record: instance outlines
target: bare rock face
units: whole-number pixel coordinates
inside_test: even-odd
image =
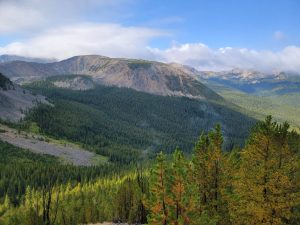
[[[14,84],[8,79],[1,74],[0,75],[0,118],[6,120],[12,121],[14,122],[19,120],[24,117],[26,110],[27,110],[35,106],[39,103],[47,103],[44,96],[37,95],[33,95],[27,90],[23,89],[17,85]]]
[[[0,71],[6,74],[13,82],[21,83],[44,79],[50,76],[74,74],[87,75],[91,76],[94,82],[104,85],[110,86],[125,87],[148,93],[166,96],[184,96],[192,98],[209,99],[218,100],[222,98],[204,85],[193,76],[181,67],[152,61],[111,58],[94,55],[89,55],[87,56],[77,56],[58,62],[42,64],[43,63],[21,62],[22,61],[4,63],[0,64]],[[61,86],[62,84],[56,84]]]

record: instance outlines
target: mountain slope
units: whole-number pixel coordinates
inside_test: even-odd
[[[162,96],[145,93],[126,88],[108,87],[96,84],[94,89],[82,91],[77,91],[64,88],[57,88],[53,83],[53,78],[43,81],[35,82],[27,86],[31,90],[46,96],[55,107],[40,107],[34,110],[28,115],[27,119],[38,124],[42,131],[57,138],[63,138],[79,142],[91,147],[102,155],[108,156],[113,160],[122,157],[134,157],[142,153],[144,154],[159,151],[172,152],[177,145],[185,151],[189,152],[202,131],[211,129],[217,123],[221,123],[225,135],[226,147],[234,143],[241,146],[255,120],[248,117],[224,105],[206,100],[172,96]]]
[[[18,61],[5,63],[0,64],[0,71],[6,74],[9,78],[18,83],[30,82],[44,79],[49,76],[75,74],[87,75],[91,76],[96,83],[109,86],[113,86],[131,88],[139,91],[166,96],[184,96],[194,98],[222,101],[222,98],[213,91],[204,85],[194,77],[179,68],[167,64],[156,62],[140,60],[121,59],[117,59],[93,55],[86,56],[77,56],[58,62],[43,64],[39,63],[25,62]]]
[[[247,114],[258,119],[262,119],[268,115],[273,115],[275,119],[281,122],[288,121],[295,129],[300,130],[300,120],[299,116],[300,112],[299,108],[300,96],[300,75],[282,73],[265,73],[254,71],[240,70],[236,69],[231,71],[216,72],[198,71],[192,68],[184,67],[187,73],[198,76],[199,80],[223,97],[224,99],[245,109]]]
[[[7,78],[0,73],[0,119],[8,120],[13,121],[17,121],[25,116],[25,111],[35,106],[40,102],[46,103],[47,102],[43,96],[38,95],[34,96],[28,91],[14,84]]]
[[[275,119],[281,122],[288,121],[292,127],[299,131],[300,131],[300,93],[290,93],[279,95],[275,95],[261,96],[253,95],[243,92],[232,89],[221,87],[216,87],[216,91],[223,97],[228,101],[233,103],[243,108],[252,113],[248,114],[257,119],[261,120],[268,115],[272,115]]]

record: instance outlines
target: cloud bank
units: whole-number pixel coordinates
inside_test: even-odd
[[[153,39],[169,35],[167,32],[161,30],[138,27],[128,27],[117,24],[78,24],[74,26],[69,26],[52,29],[43,32],[35,37],[23,42],[14,42],[3,47],[0,47],[0,54],[12,54],[25,56],[64,59],[75,55],[96,54],[112,57],[140,58],[160,61],[165,62],[175,62],[191,66],[201,70],[212,70],[217,71],[238,68],[264,71],[265,72],[284,71],[300,73],[300,47],[294,46],[288,46],[280,51],[260,51],[251,49],[226,47],[215,49],[209,47],[202,43],[188,43],[180,45],[176,45],[166,49],[161,49],[149,47],[149,42]]]
[[[14,33],[21,34],[25,33],[29,34],[33,32],[40,32],[41,29],[66,25],[79,23],[79,22],[92,20],[103,21],[111,20],[124,17],[126,7],[128,7],[133,0],[83,0],[85,1],[79,0],[0,0],[0,35],[4,35]],[[89,17],[93,14],[93,18]]]
[[[226,70],[234,68],[238,68],[256,70],[267,72],[280,71],[286,71],[300,73],[300,47],[294,46],[288,46],[278,52],[270,51],[260,51],[243,48],[235,48],[227,47],[216,49],[209,48],[207,45],[200,43],[191,43],[189,44],[184,44],[170,47],[170,48],[162,50],[154,48],[148,48],[154,58],[167,62],[176,62],[192,66],[200,70]]]
[[[25,56],[51,58],[64,59],[75,55],[94,54],[98,54],[113,57],[134,57],[147,58],[148,51],[145,46],[153,38],[168,34],[166,32],[159,30],[140,27],[126,27],[119,24],[100,24],[84,23],[47,30],[32,38],[23,42],[14,42],[3,47],[0,47],[0,54],[12,54]]]

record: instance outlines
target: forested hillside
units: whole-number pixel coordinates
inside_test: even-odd
[[[234,110],[223,104],[213,101],[193,99],[182,97],[159,96],[135,91],[131,89],[101,86],[97,85],[93,90],[77,91],[55,87],[50,81],[41,81],[25,86],[35,92],[45,95],[54,106],[43,105],[31,111],[22,123],[25,128],[33,122],[37,124],[41,133],[57,138],[62,138],[81,143],[85,147],[102,155],[110,157],[111,162],[129,162],[141,157],[150,156],[163,149],[167,153],[172,152],[177,145],[186,152],[190,151],[197,137],[203,130],[207,131],[213,127],[215,123],[220,122],[224,128],[225,142],[224,146],[226,150],[235,145],[242,146],[246,137],[249,133],[250,127],[254,124],[254,120]]]
[[[209,132],[204,132],[199,138],[194,147],[192,158],[185,156],[179,148],[174,151],[172,159],[162,153],[158,154],[155,165],[149,170],[139,166],[124,175],[112,175],[113,171],[101,170],[102,174],[106,174],[107,178],[92,175],[99,174],[96,168],[55,167],[47,168],[47,162],[56,160],[52,158],[35,156],[37,162],[31,165],[40,169],[40,176],[32,177],[31,172],[27,170],[18,170],[9,164],[5,159],[1,161],[1,166],[11,168],[6,170],[1,169],[1,176],[7,178],[9,185],[15,178],[16,174],[21,174],[17,181],[25,180],[29,176],[34,182],[24,182],[25,192],[15,201],[13,197],[18,188],[12,189],[8,192],[2,186],[2,193],[0,208],[0,225],[26,225],[55,224],[73,225],[106,221],[112,221],[136,223],[189,225],[212,224],[240,225],[249,224],[286,224],[297,225],[300,218],[300,160],[300,139],[297,133],[288,131],[289,127],[288,123],[280,124],[273,122],[269,116],[264,122],[260,122],[253,128],[246,145],[243,149],[234,148],[230,153],[222,151],[223,136],[219,125]],[[24,163],[31,158],[28,154],[1,142],[2,150],[4,155],[12,154],[2,149],[8,149],[13,152],[15,160]],[[73,177],[69,174],[78,174],[73,178],[64,181],[60,178]]]

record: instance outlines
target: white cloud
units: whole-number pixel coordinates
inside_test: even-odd
[[[53,29],[49,29],[39,34],[35,37],[23,42],[14,42],[1,48],[0,49],[0,54],[12,54],[35,57],[48,57],[62,59],[76,55],[89,54],[99,54],[114,57],[139,57],[143,58],[147,57],[148,52],[145,47],[151,39],[160,36],[167,35],[164,31],[139,27],[127,27],[117,24],[100,24],[87,23],[70,26],[65,26]]]
[[[2,1],[4,2],[0,2],[0,13],[1,17],[0,22],[0,34],[2,33],[6,33],[15,32],[21,29],[27,29],[32,27],[33,25],[40,24],[43,22],[43,18],[42,14],[38,11],[29,7],[23,7],[22,5],[12,4],[6,1]]]
[[[0,0],[0,34],[4,35],[14,33],[31,33],[34,31],[40,32],[39,31],[46,28],[54,27],[77,23],[91,19],[94,19],[98,21],[103,20],[107,21],[108,19],[115,18],[119,18],[126,14],[126,6],[130,4],[133,0],[78,0],[4,0]]]
[[[229,70],[235,68],[258,70],[267,72],[276,71],[288,71],[300,73],[300,47],[294,46],[288,46],[280,51],[261,51],[244,48],[239,48],[225,47],[217,49],[210,48],[206,45],[202,43],[188,43],[180,45],[174,45],[166,49],[162,49],[147,47],[151,39],[169,35],[165,31],[140,27],[127,27],[117,24],[96,24],[88,23],[71,26],[66,26],[54,29],[50,29],[24,42],[15,42],[0,48],[0,54],[12,54],[35,57],[43,57],[63,59],[76,55],[93,54],[97,54],[112,57],[142,58],[166,62],[175,62],[191,66],[201,70]]]
[[[300,47],[294,46],[287,46],[282,50],[277,52],[271,51],[260,51],[243,48],[235,48],[227,47],[216,49],[209,48],[207,45],[200,43],[188,43],[190,44],[185,44],[173,46],[167,49],[162,50],[154,48],[148,48],[151,53],[151,58],[167,62],[175,62],[192,66],[200,70],[226,70],[236,68],[258,70],[267,72],[276,71],[288,71],[300,73]]]
[[[175,44],[166,49],[160,49],[147,47],[153,38],[169,35],[166,31],[144,27],[129,27],[116,23],[126,15],[128,6],[136,0],[56,0],[0,0],[0,36],[15,34],[14,36],[23,38],[4,46],[0,46],[0,54],[12,54],[36,57],[46,57],[62,59],[76,55],[87,54],[97,54],[115,57],[125,57],[150,59],[168,62],[176,62],[189,65],[201,70],[220,70],[231,69],[235,67],[268,71],[273,70],[286,70],[300,73],[300,47],[294,46],[288,46],[280,51],[261,51],[243,48],[236,48],[226,47],[214,49],[202,43]],[[176,17],[169,17],[158,21],[152,21],[153,24],[164,25],[181,22],[184,18]],[[274,33],[275,40],[285,40],[285,34],[280,30]],[[82,23],[82,21],[99,21],[96,23]],[[106,24],[102,21],[114,21]]]

